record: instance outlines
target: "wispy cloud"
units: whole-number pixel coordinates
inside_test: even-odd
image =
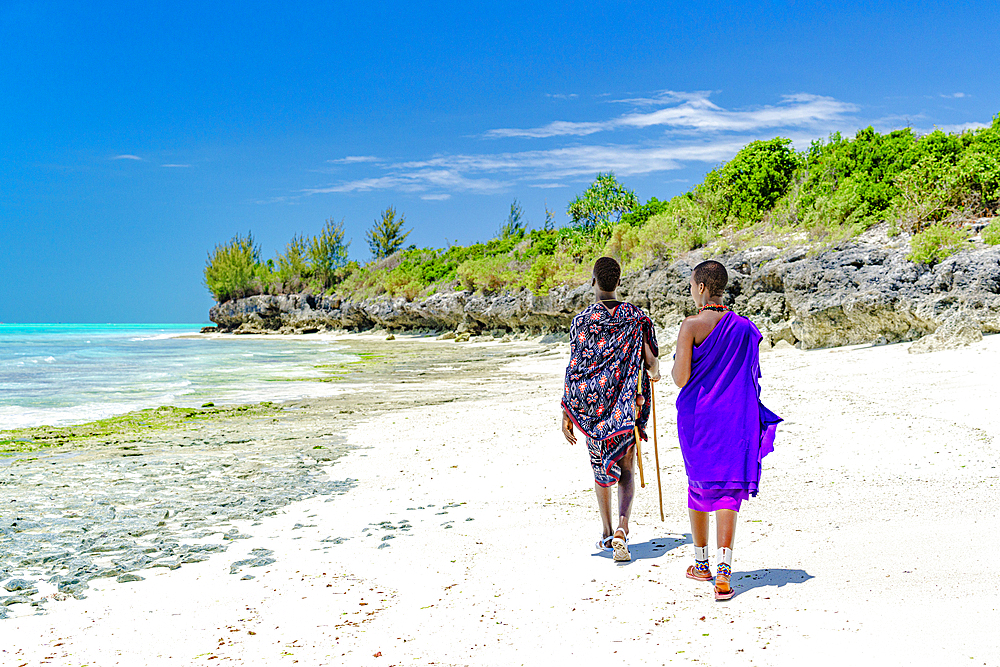
[[[192,166],[189,164],[163,164],[162,167],[169,168],[188,168]]]
[[[955,99],[959,99],[969,97],[971,96],[967,94],[962,92],[954,92],[956,93],[945,94],[943,93],[939,96],[943,98]]]
[[[489,138],[543,138],[561,136],[586,136],[599,132],[627,128],[645,128],[659,126],[676,129],[722,132],[749,132],[782,127],[817,127],[845,119],[850,114],[859,110],[856,105],[839,101],[833,98],[802,93],[784,96],[780,104],[739,111],[723,109],[709,100],[706,92],[682,94],[666,90],[655,97],[614,100],[638,105],[658,105],[667,107],[651,111],[626,114],[606,121],[588,122],[555,121],[536,128],[502,128],[490,130],[484,134]]]
[[[136,155],[126,154],[118,155],[110,159],[115,160],[130,160],[141,161],[144,159]]]
[[[579,97],[579,95],[575,93],[567,94],[553,93],[555,94],[546,94],[546,98],[547,97],[555,99],[566,100],[575,99]]]
[[[620,176],[643,175],[681,169],[696,163],[713,165],[727,160],[749,142],[779,135],[791,138],[799,148],[833,131],[850,132],[863,124],[855,116],[858,106],[828,97],[803,93],[784,96],[776,104],[740,109],[726,109],[709,100],[710,92],[662,91],[648,96],[620,96],[607,102],[631,105],[632,111],[605,120],[555,121],[530,129],[492,129],[484,136],[539,140],[545,146],[530,150],[441,154],[415,160],[393,161],[373,156],[352,156],[328,161],[374,172],[298,191],[298,196],[390,190],[416,194],[429,201],[444,200],[455,193],[494,194],[509,191],[512,187],[557,188],[592,178],[595,173],[611,170]],[[601,132],[612,132],[616,141],[595,141],[591,138]]]
[[[491,194],[504,191],[512,184],[508,181],[503,181],[487,178],[467,178],[454,169],[425,167],[397,168],[394,172],[384,176],[347,181],[322,187],[302,189],[302,194],[309,194],[359,192],[390,189],[415,193],[433,189],[449,189],[453,191],[480,194]]]
[[[345,164],[368,163],[378,163],[382,161],[382,159],[375,156],[346,156],[343,158],[333,159],[327,160],[328,163],[335,164]]]

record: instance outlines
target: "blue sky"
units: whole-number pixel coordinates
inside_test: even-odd
[[[516,197],[534,225],[542,224],[546,204],[564,223],[566,205],[600,171],[611,169],[644,200],[684,192],[748,141],[782,135],[802,146],[835,130],[853,134],[858,127],[952,129],[987,124],[1000,110],[1000,69],[992,49],[1000,14],[997,3],[545,3],[254,3],[61,3],[0,1],[0,322],[205,322],[212,301],[201,280],[205,259],[213,246],[250,229],[270,258],[296,233],[314,234],[328,218],[344,221],[354,259],[368,259],[363,233],[388,204],[405,214],[413,243],[425,247],[484,240],[495,234]]]

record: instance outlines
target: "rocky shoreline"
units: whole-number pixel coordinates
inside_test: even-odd
[[[254,410],[230,409],[203,419],[183,419],[149,428],[141,424],[115,431],[86,424],[62,429],[26,429],[12,434],[29,448],[0,451],[0,487],[9,501],[0,506],[0,620],[45,613],[50,603],[89,596],[92,583],[141,581],[164,569],[171,570],[236,551],[257,533],[260,523],[298,500],[319,497],[327,502],[354,489],[358,479],[337,474],[336,462],[352,448],[345,435],[362,422],[387,412],[418,407],[429,409],[467,399],[474,381],[454,377],[457,366],[471,378],[507,376],[506,364],[550,352],[551,346],[529,343],[483,346],[455,346],[419,337],[392,342],[355,339],[340,342],[361,359],[345,371],[330,368],[327,380],[344,386],[342,393]],[[241,557],[228,555],[229,574],[235,579],[251,579],[285,555],[280,551],[257,548]],[[344,540],[331,532],[323,536],[319,549],[333,548]],[[403,529],[376,525],[371,534]],[[302,529],[316,526],[303,520]]]
[[[966,343],[985,333],[1000,333],[1000,247],[985,246],[981,241],[933,267],[908,261],[909,239],[905,234],[890,238],[883,224],[858,237],[823,251],[804,245],[781,249],[771,246],[756,247],[722,257],[731,274],[726,302],[758,324],[770,346],[783,340],[802,349],[858,344],[884,344],[916,340],[935,333],[946,322]],[[209,318],[219,326],[211,331],[242,333],[300,333],[344,329],[426,330],[455,331],[459,335],[522,333],[541,334],[567,331],[573,316],[591,301],[589,284],[576,287],[560,287],[540,296],[527,291],[478,294],[467,291],[439,293],[419,301],[385,297],[354,301],[339,297],[304,294],[252,296],[215,305]],[[646,309],[659,327],[672,328],[693,312],[687,285],[692,266],[706,258],[698,251],[672,263],[655,263],[623,277],[621,296]]]

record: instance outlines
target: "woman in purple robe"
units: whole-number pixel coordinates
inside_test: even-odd
[[[715,511],[718,549],[715,600],[729,600],[734,594],[730,581],[737,514],[742,502],[758,493],[762,458],[772,451],[776,425],[782,420],[760,402],[759,343],[762,337],[755,324],[731,311],[721,303],[729,276],[721,263],[711,260],[695,266],[690,283],[691,294],[699,310],[698,314],[685,319],[679,331],[674,363],[671,374],[676,385],[681,388],[676,404],[679,440],[688,478],[688,506],[695,552],[695,564],[689,567],[686,576],[699,581],[713,580],[708,560],[709,513]]]

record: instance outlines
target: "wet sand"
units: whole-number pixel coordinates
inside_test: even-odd
[[[645,447],[647,487],[639,492],[633,516],[632,563],[619,565],[593,547],[599,524],[585,448],[566,444],[558,431],[558,402],[568,348],[527,343],[472,345],[431,341],[358,339],[372,350],[396,350],[354,378],[341,380],[349,390],[336,398],[290,404],[272,421],[231,421],[167,435],[138,447],[159,464],[198,459],[201,484],[230,487],[222,462],[252,466],[250,453],[298,462],[273,475],[330,485],[330,492],[251,515],[204,520],[174,542],[225,545],[225,551],[174,569],[145,567],[134,571],[145,580],[119,583],[114,577],[91,579],[82,599],[48,600],[41,615],[20,615],[30,604],[14,604],[0,627],[2,664],[201,664],[210,659],[243,664],[543,664],[555,660],[586,664],[633,660],[643,664],[699,662],[714,664],[841,664],[845,658],[887,664],[998,664],[1000,652],[987,629],[1000,621],[992,583],[992,555],[1000,544],[993,529],[1000,502],[997,468],[999,427],[990,415],[999,398],[1000,337],[990,337],[968,349],[908,356],[905,345],[762,354],[764,402],[786,419],[765,469],[761,494],[741,511],[733,570],[737,596],[728,603],[713,602],[710,585],[682,577],[692,557],[673,407],[676,390],[660,382],[657,409],[666,521],[659,521],[652,450]],[[51,449],[27,465],[36,476],[65,465]],[[329,461],[307,460],[320,441],[331,445]],[[195,484],[180,475],[160,481],[164,491]],[[179,447],[196,436],[221,452],[213,459],[210,446]],[[118,452],[106,456],[107,466],[129,459]]]

